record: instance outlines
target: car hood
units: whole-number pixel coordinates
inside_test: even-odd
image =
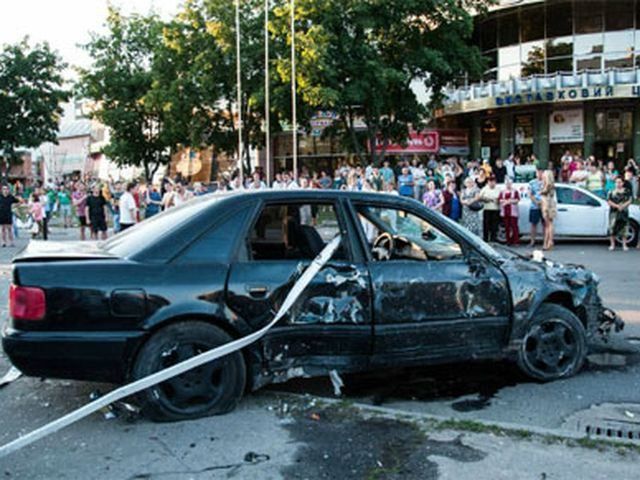
[[[14,263],[18,263],[44,261],[58,261],[77,260],[100,259],[113,259],[117,257],[100,247],[99,242],[82,242],[78,241],[70,242],[40,241],[36,241],[32,240],[23,250],[19,252],[13,260]]]
[[[590,285],[597,286],[599,282],[599,277],[592,271],[581,265],[559,263],[543,257],[542,253],[525,256],[506,247],[502,246],[496,248],[502,256],[503,262],[503,266],[510,270],[520,271],[539,272],[545,276],[548,281],[565,284],[573,289]]]

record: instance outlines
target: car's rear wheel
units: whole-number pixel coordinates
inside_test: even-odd
[[[537,380],[550,381],[571,376],[577,373],[582,367],[586,358],[587,350],[585,329],[579,319],[569,310],[561,306],[553,304],[543,304],[534,315],[528,327],[518,354],[518,365],[525,374]]]
[[[638,244],[640,232],[640,226],[635,221],[631,220],[628,225],[625,233],[624,234],[626,237],[628,247],[629,246],[635,247]],[[619,244],[622,244],[622,234],[615,238]]]
[[[243,355],[239,352],[235,352],[224,357],[194,369],[141,392],[138,396],[143,413],[153,420],[160,421],[174,421],[224,413],[233,409],[239,401],[245,388],[246,378],[246,370]],[[156,332],[143,346],[136,359],[132,371],[132,379],[139,379],[176,364],[201,353],[232,341],[231,337],[224,331],[210,324],[198,321],[188,321],[170,325]]]

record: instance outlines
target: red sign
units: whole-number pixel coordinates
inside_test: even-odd
[[[393,143],[388,144],[385,151],[390,154],[408,154],[431,153],[438,153],[440,145],[438,132],[433,130],[426,130],[421,132],[410,132],[405,146]],[[380,152],[384,149],[382,141],[378,140],[376,144],[376,151]]]

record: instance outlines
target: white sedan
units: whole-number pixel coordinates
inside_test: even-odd
[[[606,238],[609,234],[609,212],[610,208],[606,200],[580,187],[570,184],[556,184],[557,206],[557,217],[555,223],[555,235],[559,238]],[[522,199],[519,205],[519,227],[521,236],[529,236],[530,231],[529,212],[531,204],[528,184],[518,183],[513,186],[519,191]],[[627,239],[629,246],[636,246],[640,229],[640,206],[632,204],[629,208],[630,223],[627,232]],[[499,233],[499,240],[503,241],[505,237],[503,227]]]

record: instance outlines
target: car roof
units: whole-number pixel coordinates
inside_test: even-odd
[[[239,199],[247,199],[251,198],[269,200],[285,200],[289,198],[315,200],[333,200],[341,198],[347,198],[353,200],[362,201],[404,203],[412,201],[412,199],[393,194],[374,192],[351,191],[327,189],[302,189],[270,190],[265,189],[263,190],[248,190],[221,192],[216,192],[208,195],[211,199],[223,197]]]

